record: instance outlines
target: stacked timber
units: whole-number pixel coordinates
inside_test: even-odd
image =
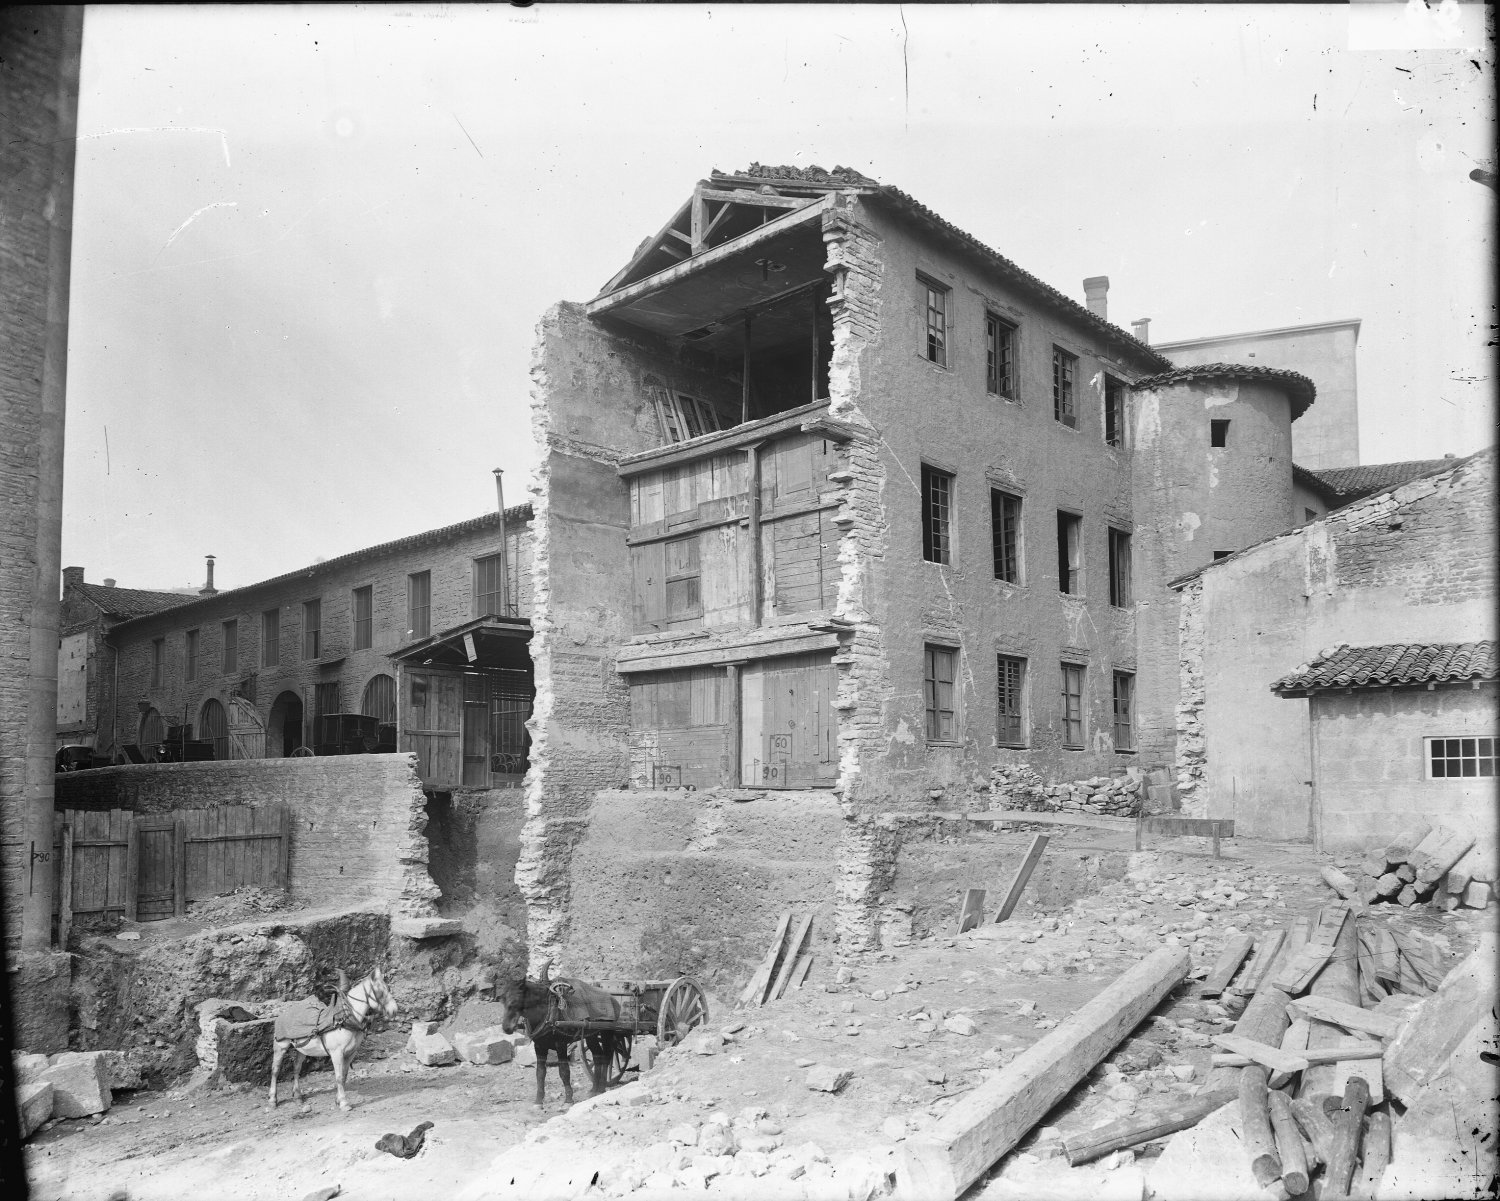
[[[1407,907],[1422,901],[1447,911],[1462,907],[1483,909],[1496,899],[1497,862],[1493,847],[1476,842],[1475,836],[1446,826],[1421,824],[1399,833],[1389,844],[1368,851],[1360,864],[1358,875],[1353,877],[1330,867],[1323,870],[1323,879],[1344,898],[1366,904],[1392,903]]]

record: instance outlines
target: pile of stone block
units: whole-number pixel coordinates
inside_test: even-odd
[[[1497,865],[1493,847],[1480,841],[1470,832],[1422,823],[1399,833],[1389,844],[1369,850],[1361,862],[1359,876],[1352,881],[1352,893],[1368,904],[1387,902],[1409,907],[1421,900],[1449,912],[1460,907],[1482,909],[1495,902]]]
[[[1112,776],[1101,775],[1068,783],[1046,783],[1032,767],[1019,764],[1000,764],[992,770],[991,785],[994,807],[1053,812],[1071,812],[1134,817],[1139,811],[1146,788],[1144,773],[1134,767]]]
[[[440,1031],[438,1022],[415,1021],[405,1049],[416,1057],[423,1066],[446,1066],[460,1061],[481,1065],[495,1065],[512,1062],[527,1066],[535,1066],[535,1052],[529,1038],[523,1033],[506,1034],[499,1026],[473,1031],[454,1032],[451,1040]]]
[[[83,1118],[106,1112],[112,1107],[114,1088],[138,1087],[142,1081],[120,1051],[87,1051],[46,1055],[16,1052],[12,1058],[22,1138],[28,1139],[49,1120]]]

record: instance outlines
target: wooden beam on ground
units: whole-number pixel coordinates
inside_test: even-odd
[[[1358,908],[1363,908],[1364,904],[1362,900],[1360,887],[1346,874],[1334,867],[1324,866],[1320,871],[1320,878],[1343,899],[1349,901]]]
[[[983,920],[986,889],[970,888],[965,890],[963,895],[956,934],[961,934],[981,924]]]
[[[1283,940],[1281,931],[1277,932],[1279,949],[1266,974],[1234,1028],[1233,1033],[1268,1045],[1279,1046],[1288,1024],[1286,1008],[1287,995],[1275,988],[1270,980],[1284,963],[1298,952],[1306,939],[1310,924],[1305,918],[1297,918]],[[1242,1068],[1212,1070],[1205,1085],[1205,1091],[1226,1087],[1237,1087]]]
[[[897,1170],[897,1196],[910,1201],[954,1201],[1024,1137],[1038,1121],[1142,1021],[1187,974],[1190,956],[1183,947],[1162,947],[1134,966],[985,1083],[964,1096],[928,1131],[903,1143]]]
[[[791,986],[800,989],[808,974],[814,958],[811,954],[804,954],[798,961],[793,971]]]
[[[1068,813],[1036,812],[1024,810],[1007,810],[1001,809],[967,815],[970,822],[979,822],[1072,825],[1104,829],[1129,833],[1135,829],[1135,819]]]
[[[782,959],[782,965],[764,999],[767,1001],[776,999],[783,995],[809,937],[814,917],[809,913],[800,922],[791,939],[787,944]]]
[[[1278,929],[1262,935],[1256,943],[1254,954],[1246,968],[1240,981],[1232,991],[1244,995],[1253,995],[1265,980],[1280,951],[1287,934],[1285,930]]]
[[[1199,995],[1206,998],[1220,996],[1254,946],[1254,937],[1248,934],[1241,934],[1230,940],[1200,987]]]
[[[1391,1160],[1392,1142],[1392,1124],[1389,1112],[1383,1110],[1368,1114],[1364,1143],[1361,1154],[1362,1164],[1361,1192],[1368,1196],[1375,1196],[1385,1169]]]
[[[1252,1173],[1261,1188],[1267,1188],[1282,1176],[1282,1165],[1278,1155],[1270,1119],[1266,1070],[1257,1063],[1246,1068],[1240,1073],[1239,1102],[1241,1130],[1246,1149],[1250,1156]]]
[[[1272,1091],[1268,1094],[1269,1114],[1278,1158],[1280,1162],[1282,1180],[1288,1193],[1297,1197],[1306,1192],[1310,1175],[1309,1156],[1310,1148],[1293,1120],[1288,1099],[1283,1092]]]
[[[1356,1060],[1379,1060],[1385,1055],[1385,1046],[1380,1043],[1364,1041],[1346,1045],[1316,1050],[1306,1050],[1295,1053],[1309,1065],[1314,1065]],[[1256,1061],[1244,1054],[1227,1052],[1212,1054],[1211,1067],[1244,1067]]]
[[[1493,1003],[1496,947],[1494,932],[1482,934],[1478,949],[1449,973],[1435,993],[1423,1000],[1387,1052],[1384,1065],[1384,1080],[1387,1090],[1409,1106],[1415,1103],[1421,1090],[1444,1073],[1453,1054],[1478,1021],[1487,1019]]]
[[[1097,1128],[1070,1136],[1063,1140],[1063,1148],[1070,1165],[1074,1166],[1097,1159],[1113,1151],[1137,1146],[1193,1126],[1220,1108],[1236,1099],[1237,1093],[1226,1089],[1193,1097],[1164,1109],[1120,1119]]]
[[[1359,1156],[1364,1115],[1369,1102],[1369,1088],[1363,1078],[1354,1078],[1349,1081],[1344,1094],[1344,1105],[1342,1113],[1334,1119],[1335,1134],[1325,1180],[1324,1196],[1331,1194],[1348,1195],[1355,1166]]]
[[[1359,1009],[1359,992],[1357,958],[1358,941],[1355,921],[1350,917],[1340,925],[1333,950],[1308,987],[1315,1008],[1320,1000],[1339,1002]],[[1310,1010],[1292,1009],[1289,1005],[1289,1014],[1308,1018],[1310,1025],[1308,1049],[1315,1050],[1337,1047],[1353,1041],[1343,1028],[1314,1016]],[[1339,1070],[1336,1063],[1313,1066],[1301,1076],[1299,1094],[1331,1093]]]
[[[1321,1022],[1337,1025],[1352,1032],[1368,1034],[1384,1039],[1396,1038],[1405,1022],[1399,1018],[1365,1009],[1357,1005],[1323,996],[1306,996],[1289,1000],[1288,1011],[1294,1015]]]
[[[789,909],[781,914],[767,954],[739,996],[741,1003],[752,1003],[752,997],[757,1004],[771,978],[780,955],[783,942],[792,919],[792,913]]]
[[[1049,835],[1036,834],[1021,865],[1016,871],[994,920],[998,923],[1007,919],[1014,911],[1027,883],[1049,842]]]
[[[1409,861],[1416,870],[1415,882],[1419,887],[1424,884],[1434,884],[1474,846],[1476,839],[1473,833],[1457,831],[1445,826],[1438,826],[1430,832],[1413,852]]]
[[[1332,957],[1336,944],[1350,913],[1348,905],[1342,903],[1323,907],[1306,945],[1277,975],[1274,982],[1277,988],[1291,996],[1296,996],[1304,992]]]
[[[1212,1042],[1230,1052],[1270,1069],[1289,1074],[1301,1072],[1309,1066],[1309,1059],[1245,1037],[1232,1034],[1221,1034],[1212,1037]]]

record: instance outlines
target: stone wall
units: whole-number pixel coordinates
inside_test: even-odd
[[[153,813],[234,805],[286,805],[291,812],[290,891],[293,901],[306,906],[354,905],[376,901],[404,914],[431,914],[439,892],[428,874],[425,801],[411,753],[122,766],[59,775],[56,803],[61,810],[75,805]]]
[[[1185,743],[1177,763],[1184,813],[1235,819],[1240,835],[1304,839],[1312,836],[1309,701],[1272,694],[1270,685],[1337,644],[1362,645],[1469,641],[1496,637],[1496,572],[1494,452],[1487,451],[1455,463],[1452,468],[1360,501],[1218,563],[1184,583],[1181,612],[1184,631],[1201,620],[1202,686],[1192,678],[1196,657],[1183,654],[1183,726],[1195,704],[1202,740]]]
[[[526,811],[524,790],[518,788],[482,790],[468,789],[428,795],[426,836],[429,848],[429,873],[443,894],[437,905],[440,916],[462,919],[465,930],[474,936],[476,949],[483,959],[497,959],[515,955],[515,944],[523,943],[526,936],[526,904],[515,878]]]

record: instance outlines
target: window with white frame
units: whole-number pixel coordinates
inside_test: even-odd
[[[665,388],[657,388],[653,391],[663,438],[669,442],[680,442],[722,429],[717,411],[710,403],[683,393],[677,393]]]
[[[919,307],[919,330],[923,357],[939,366],[948,367],[949,310],[951,289],[920,273],[916,276]]]
[[[1496,745],[1500,740],[1493,737],[1430,737],[1425,740],[1427,748],[1428,778],[1439,779],[1466,777],[1494,777],[1496,773]]]

